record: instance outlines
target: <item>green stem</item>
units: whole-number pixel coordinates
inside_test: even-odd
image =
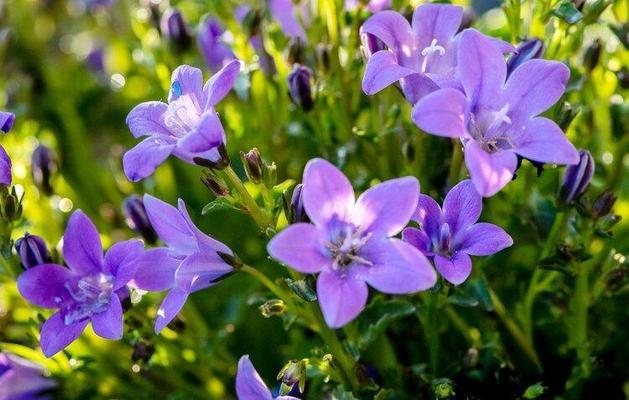
[[[428,322],[425,328],[428,343],[429,351],[430,364],[432,372],[435,377],[439,376],[439,346],[440,348],[439,337],[438,322],[436,316],[436,311],[439,293],[429,293],[430,297],[428,305],[427,318]]]
[[[232,168],[229,166],[223,170],[225,176],[239,194],[250,215],[254,220],[263,230],[271,225],[269,219],[262,210],[257,203],[251,196],[238,176]]]
[[[448,184],[453,187],[459,180],[463,159],[463,154],[460,141],[456,139],[452,139],[453,146],[453,150],[452,157],[448,179]]]

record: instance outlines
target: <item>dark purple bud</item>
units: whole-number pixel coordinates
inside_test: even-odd
[[[328,71],[330,67],[330,58],[331,46],[326,44],[321,43],[317,45],[316,50],[315,50],[319,68],[324,71]]]
[[[1,186],[1,199],[0,206],[1,215],[5,222],[10,223],[16,221],[21,218],[23,207],[22,205],[23,195],[18,196],[15,186],[12,187],[10,192],[6,186]]]
[[[466,8],[463,12],[463,17],[461,23],[459,27],[459,32],[472,27],[472,26],[477,19],[478,17],[475,11],[471,8]]]
[[[160,30],[160,18],[161,14],[160,5],[167,2],[163,2],[154,0],[141,0],[140,5],[149,10],[151,21],[156,28]]]
[[[565,205],[569,205],[573,203],[585,192],[593,176],[595,169],[595,164],[592,155],[586,150],[580,150],[579,153],[580,158],[578,164],[567,166],[562,183],[559,189],[558,198],[559,204]]]
[[[303,184],[297,184],[293,190],[291,202],[290,206],[291,210],[291,214],[290,222],[293,223],[306,222],[310,222],[309,218],[305,211],[303,199]]]
[[[361,48],[361,52],[366,62],[374,53],[382,50],[386,50],[387,48],[386,44],[374,35],[369,33],[362,33],[360,34],[362,44]]]
[[[247,153],[241,152],[241,156],[246,172],[248,179],[253,183],[258,184],[262,182],[263,176],[264,165],[262,161],[258,148],[254,148]]]
[[[157,235],[148,217],[142,198],[136,195],[133,195],[126,198],[123,202],[122,207],[122,211],[125,217],[126,222],[130,229],[134,230],[138,234],[142,236],[148,244],[154,244],[157,239]]]
[[[132,357],[132,361],[135,362],[141,361],[144,362],[148,362],[150,358],[151,358],[155,351],[155,346],[149,341],[144,339],[140,339],[134,344],[133,348]]]
[[[219,154],[219,158],[216,160],[210,160],[198,157],[192,158],[195,164],[206,167],[212,170],[222,170],[230,165],[230,159],[226,147],[224,143],[220,143],[216,148]]]
[[[299,361],[295,360],[291,360],[284,366],[277,376],[277,380],[281,380],[280,395],[285,395],[291,392],[294,386],[297,385],[300,393],[303,393],[305,389],[306,373],[306,363],[303,359]]]
[[[244,265],[241,259],[235,254],[229,254],[224,252],[218,251],[217,250],[217,255],[227,264],[231,266],[236,269],[240,268]],[[222,275],[224,276],[218,279],[221,279],[227,276],[228,274],[224,275]]]
[[[531,38],[519,43],[517,47],[517,52],[510,56],[507,62],[507,71],[509,75],[519,66],[525,62],[534,59],[542,58],[545,51],[545,46],[542,40],[535,38]]]
[[[170,40],[177,50],[182,51],[188,48],[191,42],[191,37],[189,33],[181,11],[175,8],[169,8],[163,15],[161,21],[161,31],[163,36]]]
[[[86,64],[88,68],[94,72],[98,73],[102,73],[105,69],[104,60],[104,51],[102,47],[97,47],[89,52],[85,59]]]
[[[15,247],[21,262],[22,267],[25,269],[31,268],[39,265],[51,263],[52,259],[45,242],[41,237],[27,233],[15,242]]]
[[[9,112],[0,111],[0,131],[7,133],[11,130],[14,124],[15,120],[15,116],[13,113]]]
[[[36,187],[49,197],[53,192],[52,179],[58,169],[58,162],[55,153],[48,147],[40,144],[33,152],[31,160],[31,173],[33,181]]]
[[[602,48],[602,43],[600,39],[596,39],[587,49],[585,52],[583,60],[583,65],[587,72],[591,72],[598,64],[600,59]]]
[[[291,39],[288,49],[287,61],[291,64],[299,63],[303,63],[304,57],[305,47],[303,41],[300,37],[295,37]]]
[[[222,179],[214,175],[211,171],[205,170],[202,175],[201,178],[202,183],[217,197],[223,197],[229,195],[229,190]]]
[[[287,78],[290,95],[294,103],[301,107],[304,111],[308,111],[312,109],[314,105],[312,94],[312,72],[310,68],[299,64],[295,64],[294,68],[289,74]]]
[[[617,198],[615,194],[610,191],[605,191],[595,200],[592,206],[592,214],[595,219],[598,219],[605,216],[609,214],[614,205]]]
[[[572,106],[573,105],[565,101],[559,112],[558,119],[558,124],[563,131],[565,132],[572,122],[576,116],[580,112],[580,108],[576,108]]]
[[[622,89],[629,89],[629,69],[625,67],[622,68],[616,72],[616,75]]]

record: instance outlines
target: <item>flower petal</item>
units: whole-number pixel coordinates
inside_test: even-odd
[[[168,102],[171,103],[182,96],[188,96],[196,106],[202,109],[205,102],[205,96],[202,90],[203,86],[203,75],[200,69],[186,65],[181,65],[174,70],[171,77],[171,86],[168,98]]]
[[[149,249],[140,257],[136,261],[137,268],[133,280],[129,282],[130,285],[139,289],[149,291],[160,291],[172,288],[175,284],[175,272],[183,260],[176,258],[171,255],[171,251],[167,248],[157,248]]]
[[[438,255],[434,257],[435,266],[443,278],[454,285],[458,285],[464,282],[468,278],[471,273],[472,267],[472,262],[470,256],[462,252],[460,252],[453,255],[453,257],[449,259],[445,257]]]
[[[121,339],[123,335],[123,312],[120,300],[117,294],[112,293],[110,297],[109,307],[103,312],[94,315],[91,319],[93,330],[99,336],[106,339],[117,340]]]
[[[500,50],[481,33],[473,29],[467,29],[461,33],[458,51],[458,65],[465,67],[459,69],[460,79],[467,97],[473,105],[491,105],[497,102],[506,77],[506,62]]]
[[[175,147],[175,142],[168,138],[154,136],[150,136],[125,153],[123,157],[123,166],[125,174],[130,181],[135,182],[149,176],[154,172],[156,168],[164,162],[172,152]]]
[[[183,307],[189,295],[189,293],[183,290],[177,288],[173,288],[168,293],[161,304],[158,310],[154,330],[156,334],[157,334],[163,330],[177,315]]]
[[[470,255],[477,256],[487,256],[498,252],[512,245],[514,240],[500,227],[496,225],[488,223],[479,223],[471,226],[464,231],[459,233],[459,236],[455,238],[454,247],[457,251],[464,252]]]
[[[420,229],[425,232],[428,237],[435,237],[439,235],[442,222],[442,213],[441,208],[437,202],[431,197],[424,194],[419,194],[418,203],[416,211],[412,219],[420,225]]]
[[[12,128],[15,122],[15,114],[13,113],[4,111],[0,111],[0,131],[4,133],[8,133]]]
[[[307,223],[298,223],[290,225],[273,237],[267,246],[267,250],[270,256],[284,264],[300,272],[307,273],[315,273],[319,272],[326,266],[331,265],[331,258],[325,254],[325,246],[326,238],[323,232],[314,225]]]
[[[12,176],[11,172],[12,162],[8,154],[4,148],[0,145],[0,185],[10,186],[12,180]]]
[[[171,136],[170,131],[166,125],[164,119],[165,115],[168,110],[168,104],[158,101],[142,102],[134,107],[128,115],[126,119],[126,123],[130,130],[133,136],[137,138],[143,136],[157,136],[161,135],[166,136]]]
[[[27,300],[35,305],[46,308],[58,308],[59,304],[54,300],[67,297],[67,291],[64,286],[66,282],[73,278],[74,275],[70,269],[54,264],[43,264],[25,270],[17,279],[17,286],[20,293]]]
[[[88,323],[89,320],[85,320],[66,325],[63,320],[59,312],[57,312],[44,322],[41,328],[40,337],[40,346],[45,356],[49,358],[65,348],[80,336]]]
[[[354,192],[350,182],[344,174],[336,167],[329,162],[319,158],[308,161],[304,171],[303,182],[303,187],[304,207],[309,217],[316,225],[323,226],[335,217],[342,220],[348,219],[355,202]]]
[[[340,328],[355,318],[364,308],[366,304],[368,295],[368,289],[366,284],[363,280],[349,274],[343,276],[335,271],[326,270],[320,273],[317,282],[317,295],[323,315],[328,326],[332,328]]]
[[[353,211],[353,221],[367,232],[383,234],[389,237],[397,234],[407,225],[414,213],[417,205],[420,187],[418,180],[413,177],[405,177],[386,181],[376,185],[365,191],[358,199]]]
[[[392,52],[387,50],[382,50],[373,54],[368,60],[362,82],[362,89],[367,95],[372,95],[380,91],[403,78],[416,73],[414,70],[400,66]]]
[[[297,18],[296,11],[296,4],[291,0],[269,0],[268,5],[270,11],[273,17],[279,24],[283,33],[290,38],[297,37],[305,41],[306,37],[305,33]]]
[[[203,114],[198,125],[184,137],[177,142],[177,146],[173,154],[182,159],[190,163],[195,163],[194,158],[201,158],[212,161],[217,161],[220,157],[217,148],[221,143],[225,143],[226,137],[223,127],[217,113],[212,108]]]
[[[478,193],[472,181],[468,179],[460,182],[451,189],[447,194],[444,200],[443,207],[444,220],[449,224],[450,231],[454,236],[460,230],[465,229],[476,222],[480,216],[482,211],[482,198]]]
[[[175,276],[176,286],[180,289],[190,293],[212,286],[222,277],[232,272],[233,268],[227,264],[215,253],[196,253],[189,256],[184,260],[176,271]]]
[[[413,108],[412,115],[412,119],[417,126],[428,133],[442,136],[460,138],[468,135],[465,123],[466,107],[466,98],[461,92],[455,89],[446,88],[434,92],[427,95],[417,102]]]
[[[69,268],[78,273],[85,274],[101,270],[103,265],[103,250],[99,234],[94,224],[81,210],[77,210],[71,216],[68,222],[63,238],[63,253],[64,259]]]
[[[369,33],[374,35],[388,46],[394,53],[398,62],[402,65],[412,65],[411,61],[407,64],[404,62],[412,60],[414,54],[413,50],[413,39],[411,27],[408,21],[399,13],[387,10],[375,14],[366,20],[361,27],[361,33]]]
[[[194,235],[190,230],[188,225],[185,219],[177,208],[151,195],[144,194],[144,205],[150,221],[161,240],[165,242],[171,248],[182,254],[190,254],[198,249]]]
[[[141,240],[131,239],[114,244],[105,254],[103,272],[114,276],[115,280],[113,290],[117,290],[126,285],[135,275],[137,268],[137,261],[139,257],[143,255],[144,246]]]
[[[543,117],[539,117],[527,121],[523,127],[523,131],[519,136],[514,139],[517,153],[525,158],[540,162],[560,164],[577,164],[579,161],[579,155],[576,149],[570,142],[557,124],[551,120]]]
[[[207,100],[205,107],[205,109],[212,107],[220,102],[229,92],[232,88],[240,71],[241,65],[240,61],[238,59],[234,59],[227,64],[207,81],[203,89]]]
[[[361,250],[360,255],[374,264],[363,269],[360,275],[369,285],[382,292],[392,294],[403,294],[412,293],[431,288],[436,283],[437,275],[427,258],[416,248],[409,244],[398,239],[370,240]]]
[[[410,244],[422,252],[426,256],[434,256],[432,241],[428,235],[423,231],[419,229],[410,227],[412,228],[405,228],[402,233],[402,239],[406,242]]]
[[[558,101],[564,92],[570,75],[570,71],[567,66],[560,62],[538,59],[533,59],[522,64],[511,74],[504,88],[504,102],[509,105],[513,117],[522,119],[535,116],[545,111],[551,106]]]
[[[463,8],[447,4],[423,4],[416,8],[413,14],[412,21],[412,28],[414,37],[418,48],[423,49],[429,46],[434,38],[437,40],[437,44],[443,46],[452,39],[459,29],[463,16]]]
[[[250,360],[248,355],[244,355],[239,359],[236,380],[236,393],[239,400],[272,400],[272,394],[261,378]]]
[[[192,221],[188,212],[184,201],[180,198],[178,201],[178,210],[184,221],[188,227],[188,229],[192,234],[196,240],[198,250],[205,252],[212,252],[210,253],[222,252],[230,255],[234,254],[229,247],[201,231]]]
[[[499,191],[511,181],[517,164],[517,158],[513,152],[509,151],[501,151],[491,154],[486,152],[473,140],[469,140],[465,146],[465,162],[473,182],[477,190],[481,196],[488,197],[492,196]]]

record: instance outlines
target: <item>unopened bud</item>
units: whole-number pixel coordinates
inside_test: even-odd
[[[583,65],[587,72],[591,72],[599,63],[602,49],[602,43],[600,39],[596,39],[587,49],[585,52],[583,60]]]
[[[15,116],[13,113],[9,112],[0,111],[0,130],[4,133],[8,133],[12,128],[14,124],[15,120]]]
[[[49,148],[43,145],[39,145],[33,152],[31,160],[31,173],[33,181],[36,187],[48,196],[53,194],[53,188],[51,180],[58,170],[58,165],[55,153]]]
[[[163,15],[161,21],[161,31],[163,36],[169,40],[176,50],[181,51],[185,50],[191,45],[191,37],[189,33],[181,11],[175,8],[169,8]]]
[[[306,372],[306,361],[304,360],[296,361],[298,360],[291,360],[284,366],[277,376],[277,380],[281,380],[280,395],[286,395],[292,390],[295,385],[298,385],[299,392],[303,393],[305,389]]]
[[[616,195],[610,191],[605,191],[595,200],[592,206],[592,214],[595,219],[598,219],[609,214],[614,204],[617,199]]]
[[[576,200],[586,191],[594,174],[595,168],[594,159],[588,150],[579,150],[579,162],[574,165],[569,165],[566,169],[563,180],[558,193],[558,198],[559,204],[566,205],[572,204]]]
[[[534,59],[538,59],[543,57],[545,50],[545,46],[542,40],[535,38],[530,38],[519,43],[517,47],[517,52],[510,56],[507,62],[507,73],[509,75],[519,66],[525,62]]]
[[[261,183],[263,177],[264,169],[264,165],[259,151],[256,147],[247,152],[248,153],[241,152],[241,158],[245,167],[246,173],[248,178],[252,183],[257,184]]]
[[[273,299],[266,302],[259,307],[260,311],[265,318],[270,318],[274,316],[278,316],[283,314],[286,310],[286,305],[282,300],[278,299]]]
[[[157,239],[157,235],[151,223],[145,208],[144,203],[142,198],[136,195],[133,195],[126,198],[123,202],[122,207],[122,211],[125,217],[126,222],[130,229],[134,231],[145,239],[147,243],[154,244]]]
[[[295,37],[291,39],[288,49],[287,61],[291,64],[299,63],[303,63],[304,57],[305,47],[303,41],[300,37]]]
[[[210,191],[213,194],[217,197],[223,197],[229,195],[229,190],[222,179],[219,178],[210,171],[205,170],[201,177],[202,182]]]
[[[572,106],[573,105],[567,102],[564,103],[560,110],[558,118],[558,124],[564,133],[568,128],[576,116],[580,112],[580,108],[576,108]]]
[[[314,105],[312,94],[312,71],[307,67],[296,63],[294,67],[287,77],[289,91],[292,101],[305,111],[308,111],[312,109]]]
[[[15,186],[12,186],[10,193],[6,187],[2,187],[1,211],[2,217],[5,222],[12,222],[17,220],[21,217],[22,213],[22,203],[23,195],[19,197],[16,191]]]
[[[330,58],[331,46],[320,42],[317,46],[315,51],[319,68],[324,71],[328,71],[330,68]]]
[[[24,269],[32,268],[38,265],[47,264],[52,262],[52,259],[45,242],[41,237],[27,233],[15,242],[16,251],[20,259],[21,264]]]
[[[310,220],[306,212],[304,207],[303,194],[303,184],[297,184],[293,190],[290,207],[291,209],[291,216],[290,221],[291,223],[310,222]]]

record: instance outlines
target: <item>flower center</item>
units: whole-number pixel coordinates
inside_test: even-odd
[[[373,265],[372,262],[360,256],[359,253],[361,249],[371,237],[371,233],[364,233],[362,230],[351,225],[345,225],[336,232],[326,246],[333,260],[333,270],[343,270],[351,266],[352,262],[369,266]]]
[[[65,302],[61,299],[56,298],[55,301],[61,303],[60,307],[64,322],[67,325],[90,318],[95,314],[101,313],[108,308],[110,296],[113,289],[113,276],[100,273],[99,274],[83,276],[78,280],[70,281],[65,284],[65,288],[70,296]]]
[[[445,56],[445,48],[437,44],[437,39],[433,38],[430,45],[421,50],[421,54],[424,58],[422,65],[422,72],[425,72],[429,61],[436,52],[440,56]]]
[[[512,124],[512,121],[508,114],[510,107],[507,102],[500,110],[492,111],[482,110],[472,115],[469,124],[469,130],[472,136],[479,144],[483,150],[489,153],[493,153],[501,150],[514,148],[515,146],[507,132]]]
[[[449,256],[451,252],[450,250],[451,242],[452,237],[450,228],[448,223],[444,223],[441,228],[438,239],[437,248],[440,254]]]
[[[180,137],[184,136],[199,124],[201,115],[199,109],[193,102],[189,96],[181,96],[169,104],[164,120],[166,125],[174,136]]]

